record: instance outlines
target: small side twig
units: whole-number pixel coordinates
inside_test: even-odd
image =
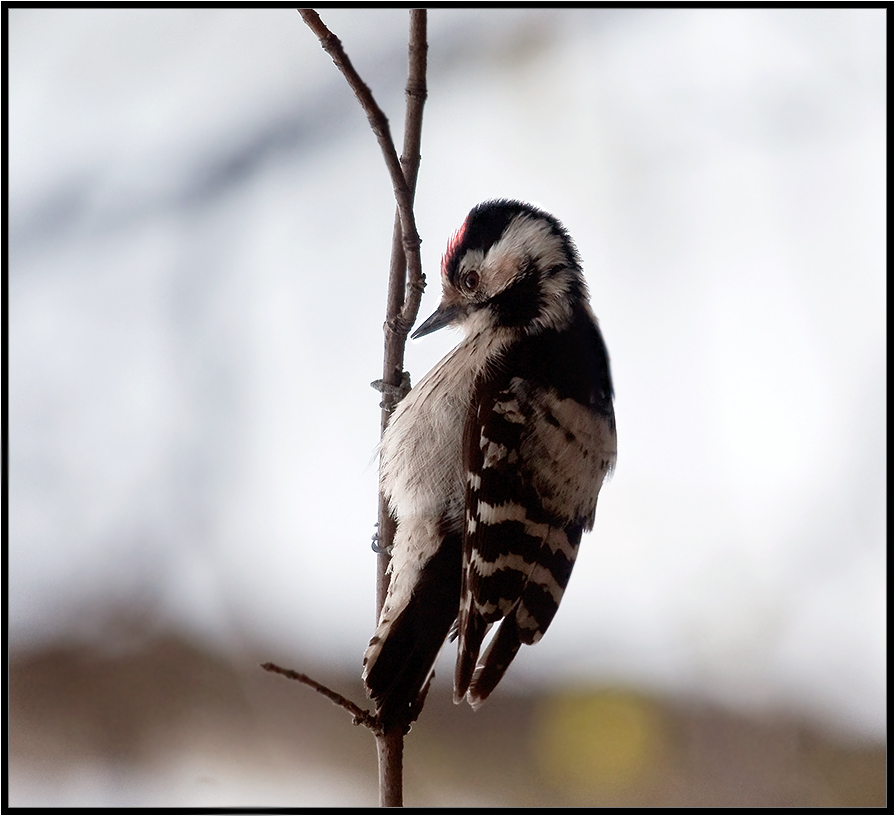
[[[341,707],[352,714],[354,725],[362,725],[368,728],[376,734],[381,733],[382,729],[376,716],[368,710],[362,708],[346,697],[322,684],[305,674],[281,667],[271,662],[261,664],[261,668],[269,672],[279,674],[290,679],[303,683],[329,699],[336,705]]]

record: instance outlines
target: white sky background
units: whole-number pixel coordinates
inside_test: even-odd
[[[885,12],[881,10],[437,10],[430,12],[430,69],[417,211],[429,284],[420,317],[437,306],[440,253],[472,204],[498,195],[533,200],[563,220],[579,247],[612,359],[620,455],[559,614],[542,644],[522,652],[504,683],[519,689],[542,678],[627,683],[747,706],[802,711],[857,737],[885,734],[885,348]],[[357,668],[372,629],[378,396],[367,384],[380,375],[386,274],[394,206],[378,145],[340,75],[293,10],[16,10],[9,11],[9,631],[16,649],[72,638],[111,638],[102,615],[129,605],[158,626],[179,626],[229,647],[260,638],[283,663],[306,657]],[[322,11],[388,113],[400,144],[406,40],[406,10]],[[410,345],[406,362],[415,382],[458,338],[444,331]]]

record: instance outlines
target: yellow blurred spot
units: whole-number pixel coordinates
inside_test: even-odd
[[[661,750],[661,730],[657,715],[646,702],[633,695],[617,691],[602,691],[593,693],[569,693],[553,696],[542,707],[535,727],[534,746],[539,765],[550,781],[559,786],[572,786],[617,791],[635,784]]]

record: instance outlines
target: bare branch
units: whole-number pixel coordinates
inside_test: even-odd
[[[408,329],[415,323],[425,282],[422,275],[415,277],[411,268],[410,283],[405,287],[408,254],[402,240],[403,232],[399,205],[394,227],[386,315],[386,331],[383,364],[383,382],[393,386],[401,385],[403,377],[405,343]],[[426,80],[427,52],[427,21],[426,10],[410,11],[410,31],[408,53],[408,72],[403,150],[400,162],[405,175],[412,202],[415,192],[419,166],[423,109],[427,94]],[[393,541],[396,526],[384,497],[380,496],[378,519],[378,544],[383,553],[379,559],[376,612],[377,620],[388,588],[388,575],[386,571],[389,560],[387,553]],[[384,392],[382,401],[381,432],[384,432],[397,400]]]
[[[408,332],[416,320],[425,283],[420,257],[420,240],[412,211],[419,165],[423,106],[426,98],[427,14],[426,9],[411,9],[410,16],[409,58],[403,151],[399,161],[385,115],[376,103],[371,92],[351,64],[339,40],[312,9],[299,9],[302,18],[319,39],[323,48],[345,77],[365,112],[382,150],[391,179],[397,206],[389,274],[382,384],[383,393],[381,427],[383,433],[400,395],[403,378],[404,348]],[[361,721],[376,733],[380,779],[380,806],[399,807],[403,805],[403,737],[410,723],[383,731],[376,718],[360,720],[355,714],[355,722]],[[378,619],[387,591],[389,579],[387,568],[396,525],[384,497],[380,494],[379,508],[376,613]],[[307,683],[343,707],[354,704],[303,675],[293,673],[288,675]],[[370,718],[369,712],[362,712],[365,717]]]
[[[268,662],[260,665],[265,670],[272,673],[276,673],[309,686],[319,693],[331,700],[334,704],[343,708],[353,715],[353,721],[355,725],[363,725],[378,735],[382,730],[377,718],[369,711],[361,708],[349,699],[302,673],[283,668],[272,662]]]
[[[399,729],[393,729],[376,737],[379,774],[380,807],[403,807],[403,731]]]
[[[410,10],[410,29],[408,53],[408,79],[405,91],[406,103],[403,148],[400,161],[410,193],[412,207],[415,192],[420,161],[423,110],[427,96],[426,74],[428,45],[427,40],[427,14],[425,9]],[[399,317],[407,332],[415,323],[425,283],[423,274],[416,275],[411,265],[406,300]]]
[[[410,281],[409,292],[413,293],[419,290],[419,294],[408,298],[409,305],[416,299],[416,308],[410,308],[387,320],[388,329],[400,336],[403,342],[414,321],[408,319],[415,316],[424,283],[419,250],[420,240],[416,227],[412,206],[413,196],[409,183],[402,169],[390,131],[387,118],[376,102],[369,88],[352,65],[339,40],[326,26],[313,9],[298,9],[303,19],[318,38],[323,48],[345,77],[366,114],[379,143],[391,178],[402,230],[402,240]],[[422,28],[423,77],[425,68],[425,10],[413,10],[412,19],[422,18],[422,23],[417,22],[417,28]],[[397,384],[391,377],[384,377],[388,383]],[[419,91],[416,86],[413,92],[418,99]]]
[[[401,384],[404,378],[404,351],[408,330],[415,323],[425,283],[419,264],[419,242],[412,246],[402,239],[409,235],[398,203],[393,238],[386,315],[383,366],[383,381],[393,386]],[[427,94],[426,81],[427,53],[427,10],[410,10],[410,26],[404,136],[401,162],[412,204],[415,193],[419,165],[423,109]],[[377,737],[380,797],[381,807],[399,807],[403,805],[403,748],[404,728],[394,728]],[[384,497],[380,492],[378,520],[379,545],[382,549],[377,566],[376,611],[377,621],[386,596],[389,582],[388,565],[389,553],[397,526]],[[397,400],[388,398],[383,392],[381,428],[384,432]],[[410,279],[405,291],[408,266]]]

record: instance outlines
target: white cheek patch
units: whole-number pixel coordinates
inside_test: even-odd
[[[485,260],[485,266],[490,283],[488,294],[492,296],[500,292],[510,284],[526,262],[533,261],[539,269],[550,269],[559,265],[564,266],[568,264],[561,239],[554,234],[549,224],[526,214],[521,214],[512,220],[501,237],[489,250]]]

